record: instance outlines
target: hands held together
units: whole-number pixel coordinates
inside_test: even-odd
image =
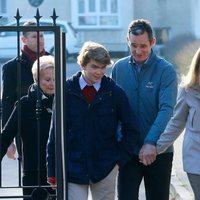
[[[141,163],[142,163],[146,166],[152,164],[156,159],[157,154],[156,150],[156,146],[149,144],[144,144],[141,149],[139,153],[139,158]]]

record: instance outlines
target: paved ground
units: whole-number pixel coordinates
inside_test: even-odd
[[[193,200],[193,197],[189,183],[185,173],[182,169],[181,149],[182,143],[182,135],[175,143],[175,152],[173,166],[172,180],[171,189],[171,193],[170,200]],[[2,164],[2,179],[3,185],[1,186],[14,186],[18,185],[17,176],[18,178],[17,168],[18,170],[18,165],[17,161],[11,160],[6,157],[4,157]],[[18,195],[22,193],[20,189],[0,189],[0,195],[0,199],[5,200],[4,198],[2,199],[1,197],[4,196],[12,194]],[[145,200],[144,188],[142,183],[142,185],[140,191],[140,200]],[[90,198],[87,200],[91,200],[91,196]],[[13,199],[15,200],[19,200],[19,198],[17,199]]]
[[[177,200],[194,200],[193,193],[190,185],[186,174],[183,170],[182,161],[182,145],[183,137],[184,133],[182,133],[176,141],[174,147],[174,155],[173,166],[173,170],[171,179],[172,185],[172,191],[174,192],[174,196],[175,196]]]
[[[2,186],[5,187],[11,187],[15,186],[15,188],[18,184],[18,170],[17,172],[18,166],[18,162],[13,160],[9,159],[5,156],[2,162]],[[6,200],[6,198],[2,198],[2,196],[9,196],[10,194],[15,195],[21,195],[22,193],[21,189],[0,189],[0,199],[2,200]],[[143,186],[142,188],[141,186],[140,195],[140,199],[143,200],[145,199],[144,190]],[[14,200],[21,200],[23,199],[17,198],[11,199]],[[91,196],[87,199],[90,200],[91,200]]]

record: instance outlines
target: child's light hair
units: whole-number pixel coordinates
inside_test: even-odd
[[[55,67],[54,58],[53,56],[49,55],[46,55],[39,57],[39,72],[43,71],[48,68],[53,68]],[[38,81],[38,69],[37,71],[38,64],[38,60],[37,60],[33,63],[32,70],[33,78],[35,83],[39,82]]]

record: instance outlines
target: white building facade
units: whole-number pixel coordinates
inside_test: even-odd
[[[185,34],[192,34],[200,38],[200,28],[198,16],[200,12],[200,4],[199,0],[173,0],[175,1],[167,0],[156,0],[152,1],[146,0],[140,1],[142,0],[19,0],[0,0],[0,14],[3,18],[0,23],[4,23],[13,20],[18,7],[22,17],[29,18],[33,18],[36,13],[36,8],[39,8],[40,15],[45,18],[49,18],[52,14],[54,7],[59,18],[57,19],[65,20],[72,23],[72,26],[78,31],[78,38],[80,46],[86,41],[89,40],[99,42],[103,44],[112,52],[123,52],[127,51],[126,36],[128,24],[129,24],[131,20],[139,18],[144,18],[149,20],[154,28],[158,46],[163,44],[168,40],[178,35]]]

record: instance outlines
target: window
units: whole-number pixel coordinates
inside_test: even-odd
[[[6,14],[7,9],[6,8],[6,0],[1,0],[0,3],[0,14]]]
[[[163,28],[154,28],[154,32],[156,39],[156,44],[160,45],[165,44],[169,39],[169,35],[170,29],[169,27],[165,27]]]
[[[154,28],[154,34],[156,38],[156,45],[154,46],[154,50],[158,55],[163,56],[164,56],[163,53],[163,49],[165,45],[166,42],[170,40],[170,27],[164,27],[160,28]]]
[[[73,19],[74,25],[78,28],[94,28],[118,27],[119,25],[119,0],[75,0],[77,1],[73,1],[72,8],[72,12],[74,12]]]

